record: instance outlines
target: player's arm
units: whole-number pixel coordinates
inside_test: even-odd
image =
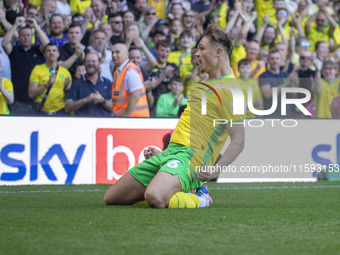
[[[244,147],[245,137],[244,125],[235,125],[231,126],[227,125],[227,130],[230,136],[231,141],[229,145],[219,161],[215,166],[215,170],[220,168],[216,166],[221,166],[220,170],[224,166],[226,167],[232,163],[238,156],[242,151]],[[204,171],[206,172],[199,172],[197,176],[198,181],[208,181],[213,179],[217,177],[219,173],[218,171],[212,172]]]

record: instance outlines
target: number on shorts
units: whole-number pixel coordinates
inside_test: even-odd
[[[173,168],[177,168],[178,166],[178,162],[181,162],[178,160],[174,160],[170,162],[167,164],[167,167]]]

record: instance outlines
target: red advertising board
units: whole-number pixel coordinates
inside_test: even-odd
[[[132,167],[144,160],[143,151],[146,147],[153,146],[163,149],[163,142],[162,140],[165,134],[169,133],[172,129],[111,129],[103,128],[101,129],[97,129],[96,134],[96,184],[113,184],[125,173]]]

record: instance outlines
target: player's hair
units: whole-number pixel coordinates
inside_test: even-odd
[[[163,39],[165,40],[159,40],[156,45],[155,49],[157,49],[161,46],[165,48],[170,48],[171,50],[171,42],[169,40]]]
[[[222,45],[228,55],[230,55],[232,51],[233,45],[233,43],[231,37],[225,32],[221,29],[214,25],[210,26],[209,26],[207,30],[205,32],[202,37],[207,37],[211,43],[216,44]]]
[[[183,86],[184,82],[183,79],[179,76],[175,75],[171,78],[170,83],[170,85],[173,81],[181,83]]]
[[[59,48],[58,47],[55,43],[49,42],[50,43],[46,44],[43,50],[44,54],[46,52],[47,48],[47,47],[54,46],[57,48],[58,52],[59,52]]]
[[[239,68],[243,65],[251,65],[251,64],[250,60],[246,59],[241,59],[238,63],[238,68]]]

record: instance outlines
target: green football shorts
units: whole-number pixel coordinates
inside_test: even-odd
[[[186,146],[174,143],[170,143],[167,149],[160,153],[142,162],[129,170],[131,175],[145,186],[147,187],[156,174],[160,171],[166,172],[174,175],[178,175],[180,181],[182,185],[182,191],[185,192],[200,187],[203,182],[198,182],[196,174],[193,170],[190,170],[190,164],[189,164],[191,156],[190,152],[190,148]]]

